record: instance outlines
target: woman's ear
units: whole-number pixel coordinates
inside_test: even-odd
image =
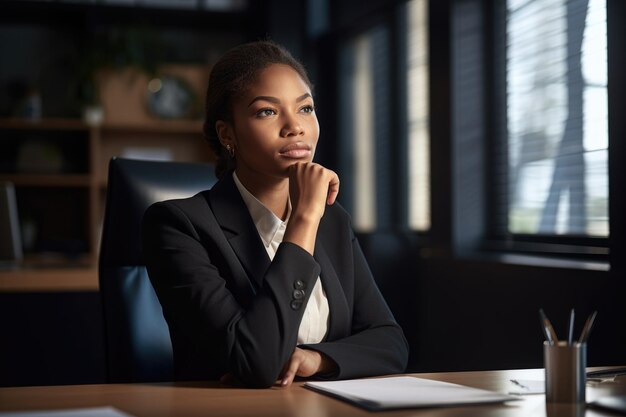
[[[232,149],[235,145],[235,142],[233,133],[232,128],[229,123],[221,120],[218,120],[215,125],[216,132],[222,146],[226,148],[228,144]]]

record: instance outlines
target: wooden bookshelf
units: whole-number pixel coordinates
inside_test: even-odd
[[[76,268],[57,266],[58,267],[34,268],[22,267],[10,270],[0,271],[0,292],[58,292],[99,291],[97,267],[88,267]]]
[[[4,155],[0,161],[0,181],[12,182],[17,190],[19,218],[27,217],[37,225],[40,233],[34,246],[49,246],[71,244],[81,248],[78,262],[75,253],[53,253],[51,262],[50,248],[29,248],[27,261],[13,269],[0,269],[0,292],[33,291],[97,291],[97,260],[104,208],[109,159],[114,156],[131,156],[157,151],[174,161],[207,162],[211,160],[210,150],[203,138],[201,120],[154,120],[147,123],[105,123],[99,126],[89,126],[81,120],[69,119],[44,119],[33,121],[14,119],[0,119],[0,154]],[[62,167],[48,172],[30,172],[18,166],[17,158],[21,144],[31,140],[31,133],[34,141],[45,141],[48,136],[71,168]],[[54,234],[57,229],[62,230],[60,237]]]
[[[10,174],[8,175],[0,174],[0,180],[11,182],[17,187],[23,186],[38,187],[89,187],[91,179],[89,175],[64,174],[51,174],[47,175],[37,174]]]

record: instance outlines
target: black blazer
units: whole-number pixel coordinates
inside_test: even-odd
[[[174,353],[175,377],[180,380],[201,379],[216,379],[228,371],[248,385],[261,388],[273,385],[296,346],[297,333],[310,292],[319,274],[328,299],[330,314],[327,336],[322,343],[299,346],[322,352],[336,362],[339,371],[325,377],[342,379],[404,372],[408,356],[408,347],[403,334],[378,289],[351,228],[349,216],[337,203],[327,207],[319,227],[313,256],[295,244],[284,242],[278,248],[274,260],[270,261],[247,208],[230,173],[209,190],[186,199],[172,200],[154,204],[145,212],[142,230],[145,262],[169,327]]]

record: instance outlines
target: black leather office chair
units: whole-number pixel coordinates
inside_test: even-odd
[[[99,282],[104,314],[107,375],[108,382],[148,382],[173,380],[172,350],[169,333],[159,302],[149,280],[141,255],[141,222],[144,212],[152,203],[168,199],[187,197],[211,187],[216,181],[213,165],[131,160],[113,157],[109,165],[108,187],[99,262]]]

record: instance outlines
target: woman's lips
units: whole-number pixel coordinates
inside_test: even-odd
[[[295,142],[297,143],[292,143],[285,146],[278,151],[280,155],[288,158],[297,159],[305,158],[310,157],[311,153],[311,149],[310,145],[300,142]]]

